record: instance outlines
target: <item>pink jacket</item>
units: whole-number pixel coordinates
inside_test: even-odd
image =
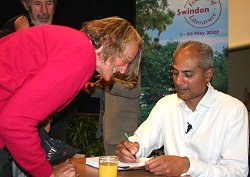
[[[64,108],[79,92],[92,75],[95,69],[96,61],[95,51],[89,39],[80,31],[66,27],[51,25],[41,25],[17,32],[11,34],[1,39],[0,40],[0,149],[6,146],[17,163],[33,176],[38,177],[46,177],[51,175],[53,168],[46,159],[45,153],[40,144],[37,127],[38,123],[51,114]]]

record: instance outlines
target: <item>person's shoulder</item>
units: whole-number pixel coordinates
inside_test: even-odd
[[[160,104],[170,104],[174,105],[175,103],[178,104],[179,104],[181,100],[179,99],[176,93],[172,94],[165,95],[161,98],[159,99],[157,103]]]
[[[224,117],[224,120],[231,121],[240,120],[245,121],[245,118],[246,120],[248,115],[247,112],[248,112],[246,107],[243,103],[243,102],[236,98],[228,94],[224,93],[220,91],[217,91],[217,93],[215,96],[215,102],[213,109],[218,112],[220,117]]]
[[[162,97],[161,100],[177,100],[178,98],[176,93],[171,93],[173,94],[167,94]]]
[[[245,107],[244,106],[243,102],[236,98],[228,94],[224,93],[220,91],[215,91],[217,92],[216,97],[217,102],[220,104],[222,104],[226,106],[227,107],[232,107],[230,108],[237,107],[243,107],[241,106]]]
[[[171,111],[176,110],[181,103],[182,100],[178,98],[177,94],[175,93],[176,94],[171,94],[163,96],[163,97],[158,100],[153,108],[153,110],[155,110],[159,111],[163,113],[164,112],[166,112],[166,110]]]

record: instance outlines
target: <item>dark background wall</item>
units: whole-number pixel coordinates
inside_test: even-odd
[[[119,16],[124,18],[128,20],[133,24],[135,24],[135,0],[104,0],[106,1],[98,0],[58,0],[58,4],[56,8],[55,14],[53,23],[56,24],[68,26],[78,29],[81,27],[82,22],[98,18],[101,18],[111,16]],[[9,0],[5,1],[4,5],[1,5],[0,10],[0,28],[10,18],[25,12],[23,7],[19,0]]]
[[[59,25],[63,25],[71,27],[76,29],[80,29],[83,22],[91,20],[96,19],[112,16],[119,16],[128,20],[135,26],[135,0],[59,0],[55,12],[54,17],[53,24]],[[0,6],[0,28],[11,18],[20,14],[25,13],[25,10],[19,0],[9,0],[4,3],[5,4]],[[79,101],[79,112],[90,112],[99,113],[99,98],[93,98],[87,95],[82,91],[77,98]]]

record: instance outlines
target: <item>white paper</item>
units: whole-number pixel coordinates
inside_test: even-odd
[[[152,158],[139,158],[139,162],[137,163],[126,163],[118,161],[118,170],[122,170],[135,169],[141,168],[145,166],[145,162],[151,159]],[[99,168],[99,157],[92,157],[90,158],[86,158],[86,164],[93,167],[98,168]]]

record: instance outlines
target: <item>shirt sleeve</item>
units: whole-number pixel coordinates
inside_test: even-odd
[[[135,154],[139,157],[148,157],[153,150],[161,148],[163,145],[162,126],[162,121],[161,110],[159,106],[159,101],[154,107],[151,112],[149,116],[139,127],[135,132],[134,135],[129,138],[129,140],[133,142],[137,142],[140,144],[140,148],[137,154]]]

